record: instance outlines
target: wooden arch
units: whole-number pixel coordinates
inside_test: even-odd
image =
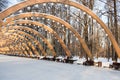
[[[32,52],[28,46],[27,44],[23,43],[22,42],[21,46],[15,45],[16,46],[10,45],[9,47],[10,51],[8,51],[10,55],[10,53],[14,54],[15,53],[19,53],[19,55],[22,54],[26,55],[26,58],[30,53],[30,57],[32,57]],[[11,52],[13,52],[14,50],[14,53]],[[20,49],[19,50],[19,48],[20,48]],[[11,51],[11,50],[12,50],[13,51]],[[26,50],[27,50],[27,51],[26,52]],[[28,55],[28,53],[29,53],[29,54]]]
[[[19,56],[20,54],[24,54],[27,58],[28,54],[26,50],[27,50],[27,45],[23,45],[22,43],[21,46],[18,45],[15,45],[15,46],[10,45],[9,47],[10,48],[10,50],[12,49],[14,52],[13,54],[15,53],[17,53]],[[10,53],[13,53],[9,51]],[[12,47],[12,48],[11,48]]]
[[[28,46],[28,45],[32,47],[33,50],[34,48],[34,47],[31,43],[30,41],[29,43],[28,39],[26,44],[25,42],[20,45],[23,45],[24,47],[24,49],[25,47],[32,58],[33,53],[32,52]],[[9,35],[10,36],[18,35],[16,36],[18,36],[16,40],[22,39],[26,39],[24,37],[19,35],[19,34],[14,33]],[[11,48],[10,48],[8,52],[11,51]],[[37,54],[38,54],[36,51],[34,52]],[[18,42],[18,44],[19,44],[19,43]],[[11,45],[12,47],[12,44]],[[6,45],[6,47],[7,47],[7,46]],[[9,47],[8,46],[8,48],[9,48]]]
[[[53,46],[51,44],[45,37],[35,30],[28,27],[18,26],[10,26],[9,29],[10,29],[23,30],[32,32],[33,34],[39,36],[41,38],[42,38],[43,41],[47,44],[49,48],[52,52],[53,56],[56,56],[56,52],[54,50]]]
[[[16,35],[12,35],[10,33],[6,33],[4,36],[6,36],[5,38],[7,38],[4,41],[6,41],[7,43],[3,43],[2,46],[0,46],[0,52],[1,54],[14,54],[15,53],[23,54],[24,53],[24,54],[27,54],[27,52],[24,50],[26,48],[28,49],[28,46],[26,44],[24,44],[24,47],[22,47],[23,49],[19,49],[21,46],[19,46],[19,42],[17,44],[16,41],[18,38],[16,38]],[[17,45],[15,45],[13,43],[16,43]],[[30,50],[28,50],[30,54]],[[22,43],[21,45],[23,45]],[[20,51],[18,52],[18,50]],[[22,41],[22,42],[24,42]],[[8,44],[8,43],[10,43]],[[18,35],[17,35],[18,36]],[[23,37],[22,37],[23,38]],[[14,46],[13,45],[14,45]],[[31,52],[32,53],[32,52]],[[27,56],[27,55],[26,56]]]
[[[29,20],[21,20],[19,21],[15,21],[14,23],[14,21],[9,24],[9,25],[16,24],[31,24],[35,25],[39,27],[41,27],[48,31],[52,34],[53,34],[54,38],[55,36],[58,41],[59,39],[59,42],[63,48],[66,53],[66,54],[69,58],[71,55],[70,51],[69,50],[66,46],[64,42],[63,41],[54,30],[47,26],[38,22]]]
[[[11,53],[11,51],[16,51],[17,53],[22,54],[24,53],[27,56],[26,54],[28,53],[25,51],[25,48],[27,48],[27,45],[24,45],[24,47],[21,46],[19,46],[19,42],[18,45],[15,45],[14,47],[12,43],[11,44],[5,44],[4,46],[0,47],[0,50],[4,54],[3,52],[9,52],[9,53],[5,53],[5,54],[10,54]],[[9,35],[10,37],[11,38],[10,40],[11,41],[11,39],[12,39],[13,42],[15,42],[13,37],[15,37],[16,35]],[[19,49],[21,47],[22,49]],[[18,49],[20,50],[18,51]],[[11,37],[12,37],[12,38]],[[22,45],[23,45],[23,44]],[[21,52],[22,52],[22,53]]]
[[[120,58],[120,49],[114,37],[111,32],[107,27],[103,21],[89,9],[86,7],[82,5],[72,1],[66,0],[29,0],[25,1],[21,3],[15,5],[11,7],[0,13],[0,21],[2,25],[2,20],[4,19],[11,14],[25,7],[36,4],[41,3],[51,3],[49,2],[57,3],[61,3],[66,4],[72,6],[73,6],[80,9],[88,14],[98,22],[108,35],[108,36],[110,39],[114,47],[116,52],[117,52],[118,57]]]
[[[20,19],[24,18],[35,17],[42,17],[54,20],[55,21],[60,23],[70,30],[70,31],[74,33],[74,34],[78,39],[86,53],[91,60],[93,58],[91,53],[85,41],[84,42],[84,38],[83,40],[80,35],[70,24],[59,18],[49,14],[42,13],[34,12],[36,13],[28,12],[28,13],[24,13],[11,17],[7,18],[6,20],[3,24],[5,27],[8,23],[8,26],[10,22]]]
[[[25,35],[27,36],[34,41],[35,41],[35,42],[38,46],[40,50],[41,50],[44,55],[46,55],[46,53],[40,43],[34,38],[30,35],[22,31],[14,30],[8,30],[11,31],[13,33],[15,33]],[[35,49],[30,42],[27,44],[31,45],[37,56],[39,56],[39,52],[38,54],[37,50],[35,50]]]

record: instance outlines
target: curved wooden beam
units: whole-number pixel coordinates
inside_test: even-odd
[[[23,54],[28,57],[28,54],[26,50],[27,50],[26,45],[25,47],[22,43],[22,46],[16,45],[15,47],[15,51],[19,53],[19,54]]]
[[[30,46],[31,46],[33,51],[36,53],[37,56],[39,57],[39,53],[37,51],[31,43],[31,42],[28,41],[26,38],[23,37],[23,36],[17,34],[15,32],[14,35],[17,35],[18,36],[18,38],[17,37],[14,39],[19,40],[19,38],[26,40],[27,42],[26,43],[22,43],[22,45],[24,45],[27,48],[27,51],[30,53],[30,55],[32,57],[33,54],[32,54],[32,52],[26,44],[28,44]],[[10,36],[10,38],[13,37],[11,35],[13,35],[13,34],[8,35]],[[21,33],[22,34],[20,31],[19,34]],[[8,31],[7,34],[9,31]],[[35,41],[35,40],[32,40]],[[40,44],[37,44],[40,45]],[[42,51],[44,51],[42,50]],[[13,31],[13,30],[12,30]],[[27,33],[26,33],[27,34]],[[25,34],[24,34],[25,35]],[[28,36],[28,35],[27,35]],[[15,36],[14,36],[15,37]],[[30,36],[29,36],[30,37]],[[40,48],[41,49],[41,48]],[[25,53],[26,53],[26,52]]]
[[[66,54],[69,58],[71,55],[70,51],[68,49],[63,41],[53,29],[41,23],[35,21],[27,20],[22,20],[18,21],[9,23],[9,25],[18,24],[29,24],[38,25],[36,26],[41,27],[48,31],[56,37],[56,39],[58,39],[61,45],[66,53]]]
[[[27,13],[23,13],[12,17],[7,18],[5,22],[4,21],[4,26],[5,26],[11,22],[12,21],[13,21],[24,18],[35,17],[42,17],[54,20],[55,21],[60,23],[70,30],[72,32],[73,32],[78,39],[86,53],[91,60],[93,58],[91,53],[85,41],[84,42],[84,38],[83,40],[80,35],[70,24],[59,18],[55,16],[49,14],[34,12],[36,13],[28,12]]]
[[[3,34],[1,38],[3,39],[0,39],[0,48],[7,44],[13,42],[9,40],[14,40],[12,39],[16,40],[13,38],[16,38],[12,36],[10,37],[9,35],[9,38],[7,33],[7,36],[5,32],[4,36]],[[9,43],[9,41],[10,41],[10,42]]]
[[[32,39],[30,43],[29,41],[27,42],[26,42],[30,47],[31,45],[32,50],[36,53],[37,56],[39,56],[39,54],[36,49],[31,42],[36,42],[34,43],[37,44],[39,49],[40,49],[43,55],[46,56],[46,52],[44,50],[42,46],[39,42],[40,41],[38,41],[35,39],[30,35],[22,31],[14,30],[10,29],[12,30],[8,30],[11,31],[13,33],[21,34],[27,36],[31,39]],[[25,40],[29,40],[28,39],[24,37]]]
[[[20,47],[18,42],[17,46],[16,44],[14,47],[12,43],[10,44],[8,44],[3,47],[0,48],[0,50],[5,47],[8,47],[9,49],[9,51],[7,51],[9,55],[10,53],[11,55],[11,50],[13,50],[13,51],[18,53],[21,54],[25,54],[27,57],[29,52],[30,55],[30,50],[29,48],[28,53],[26,52],[27,48],[26,47],[27,45],[24,46],[22,43]],[[11,46],[11,47],[10,48],[10,46]],[[26,50],[25,51],[25,49],[26,49]],[[5,53],[4,52],[4,54],[5,54]]]
[[[6,49],[6,50],[11,50],[7,46],[5,46],[7,44],[7,42],[9,42],[9,40],[13,40],[15,36],[10,36],[8,37],[8,35],[7,36],[6,35],[3,35],[4,36],[4,40],[5,42],[0,42],[2,44],[2,46],[0,46],[1,51]],[[8,49],[7,49],[8,48]]]
[[[14,13],[19,10],[25,7],[36,4],[45,3],[51,3],[49,2],[58,3],[66,4],[72,6],[73,6],[87,13],[88,14],[98,22],[108,35],[108,36],[110,39],[114,47],[116,52],[117,52],[118,57],[120,58],[120,49],[117,42],[116,41],[110,30],[109,30],[103,21],[96,15],[88,8],[78,3],[72,1],[66,0],[28,0],[26,1],[25,1],[21,3],[15,5],[9,8],[4,11],[3,10],[0,14],[0,22],[8,16],[12,14],[13,13]]]
[[[13,51],[14,53],[13,54],[17,53],[20,54],[18,55],[23,54],[27,56],[28,55],[26,51],[25,50],[26,47],[24,46],[25,47],[16,45],[14,47],[12,44],[9,46],[10,50],[11,51],[7,51],[11,54]],[[7,45],[7,47],[8,47],[8,46]]]
[[[7,47],[4,47],[0,48],[1,53],[2,52],[11,50]]]
[[[26,43],[23,43],[20,45],[25,46],[21,48],[26,48],[30,54],[30,55],[32,57],[32,53],[31,50],[29,48]],[[10,36],[10,38],[13,36],[13,37],[16,37],[16,39],[22,38],[23,39],[25,37],[15,34],[13,35],[13,34],[12,35],[10,34],[9,36]],[[11,48],[7,44],[6,47],[8,47],[10,49],[6,51],[9,52],[11,51]],[[19,36],[19,38],[16,37],[16,35]],[[27,52],[25,51],[24,52],[27,55]],[[13,47],[15,51],[15,47]],[[13,44],[9,45],[12,46]],[[13,41],[14,41],[14,38],[13,38]],[[17,44],[18,45],[19,43]],[[11,40],[11,39],[10,39]],[[20,47],[20,46],[19,47]],[[10,54],[10,53],[9,54]]]
[[[0,44],[2,44],[0,47],[0,48],[13,43],[17,41],[15,40],[19,40],[18,39],[16,35],[15,36],[11,36],[11,34],[9,33],[4,33],[8,35],[6,36],[7,35],[2,35],[6,38],[4,40],[5,42],[3,44],[1,40]]]
[[[48,45],[48,47],[52,52],[53,56],[56,56],[56,52],[54,50],[53,46],[51,44],[45,37],[35,30],[28,27],[18,26],[14,27],[16,26],[10,26],[9,29],[10,29],[23,30],[31,32],[35,35],[39,35],[37,36],[43,39],[42,40]]]
[[[22,46],[21,49],[24,51],[22,51],[24,55],[25,53],[25,56],[29,57],[31,56],[27,54],[29,53],[30,54],[29,50],[28,52],[26,46],[28,45],[24,46],[22,43],[23,48]]]
[[[27,44],[28,44],[28,42],[26,43],[22,43],[22,44],[25,48],[26,46],[26,49],[30,55],[30,57],[33,57],[33,54],[31,50],[30,49]],[[39,52],[35,51],[36,54],[38,54],[38,53]],[[31,43],[30,41],[29,43]],[[33,48],[33,45],[32,46]],[[39,56],[40,55],[38,55],[38,56]]]
[[[46,53],[40,43],[34,38],[30,35],[22,31],[14,30],[9,30],[10,32],[20,34],[25,35],[29,37],[31,39],[37,44],[39,48],[46,57]],[[32,48],[34,52],[35,50],[36,55],[39,56],[39,54],[32,44],[30,43],[32,42],[28,42],[28,43]],[[25,38],[24,37],[24,39],[25,39]]]

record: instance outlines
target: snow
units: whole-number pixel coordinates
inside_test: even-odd
[[[57,62],[41,60],[27,58],[17,57],[2,55],[0,55],[0,80],[120,80],[120,71],[115,70],[107,68],[102,68],[91,66],[87,66],[72,64],[61,63]]]
[[[95,57],[94,62],[102,62],[102,67],[105,68],[109,68],[110,66],[110,64],[111,66],[114,61],[113,62],[111,57],[109,60],[106,58],[98,57],[100,58],[96,58]],[[119,59],[116,61],[120,63],[120,59]]]
[[[86,61],[86,59],[84,58],[79,58],[81,59],[77,58],[77,61],[73,62],[76,64],[76,63],[80,65],[84,64],[82,63]]]

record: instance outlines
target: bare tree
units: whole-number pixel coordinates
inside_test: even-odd
[[[9,2],[8,0],[0,0],[0,11],[1,11],[7,7]]]
[[[118,40],[119,42],[118,38],[119,39],[118,35],[119,37],[118,30],[118,18],[117,9],[118,11],[117,6],[117,2],[118,4],[117,0],[112,0],[114,1],[108,0],[107,1],[105,4],[106,4],[106,10],[108,11],[106,11],[108,19],[108,24],[107,22],[108,26],[112,32],[118,44],[119,43]],[[112,53],[112,59],[116,61],[117,61],[117,56],[113,46],[112,44],[111,48],[112,46],[111,52],[112,52],[110,55],[110,52],[108,52],[109,57],[110,56]],[[110,50],[110,46],[108,46],[108,51],[111,51]]]

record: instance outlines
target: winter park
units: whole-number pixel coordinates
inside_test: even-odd
[[[0,0],[0,80],[120,80],[120,6],[120,0]]]

